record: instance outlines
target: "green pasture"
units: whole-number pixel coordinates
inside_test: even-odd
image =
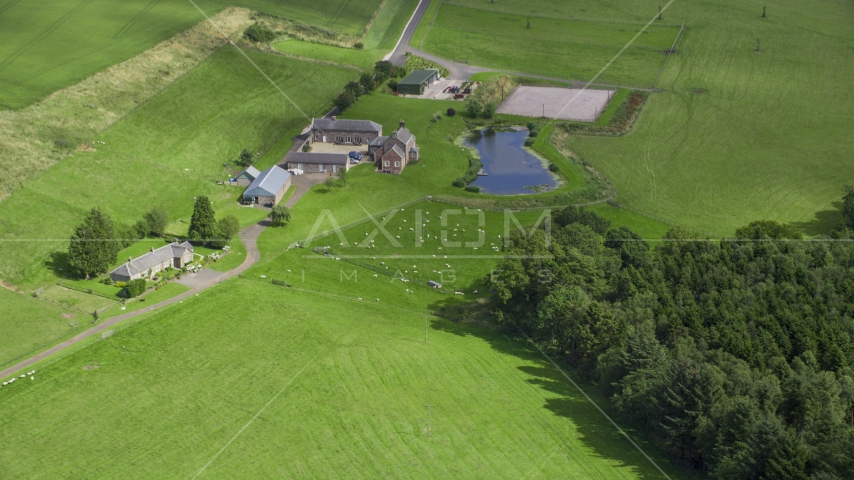
[[[117,222],[132,224],[154,205],[164,205],[171,218],[190,218],[194,196],[205,194],[213,200],[218,214],[233,212],[245,226],[264,217],[264,212],[241,210],[234,204],[241,191],[234,187],[216,185],[215,181],[229,177],[222,165],[237,157],[242,147],[263,153],[294,127],[308,121],[233,48],[224,48],[163,92],[135,110],[98,137],[97,152],[78,153],[60,162],[0,204],[0,234],[5,239],[24,240],[9,243],[0,260],[0,274],[5,280],[27,288],[56,279],[55,267],[63,265],[62,253],[73,228],[93,206],[100,206]],[[356,76],[354,71],[249,51],[249,55],[310,116],[326,110],[329,101],[347,81]]]
[[[501,0],[496,2],[481,0],[445,0],[442,4],[471,8],[493,13],[512,14],[532,19],[532,28],[534,20],[538,18],[557,19],[589,20],[602,22],[625,23],[637,23],[641,26],[658,14],[658,9],[667,3],[650,0],[641,0],[629,3],[618,0],[613,0],[574,2],[552,2],[541,0]],[[663,16],[663,22],[673,24],[680,20],[666,11]],[[669,11],[671,12],[680,5],[674,3]]]
[[[74,333],[73,328],[69,326],[69,322],[78,321],[85,326],[91,320],[90,316],[19,293],[12,292],[4,288],[0,288],[0,303],[3,313],[3,320],[0,325],[0,368],[8,366],[24,356],[47,348]]]
[[[402,285],[367,277],[356,282],[338,282],[340,261],[317,260],[307,278],[320,277],[321,289],[307,289],[296,283],[291,289],[247,278],[234,280],[150,316],[147,320],[38,369],[35,381],[18,382],[0,390],[0,420],[7,443],[0,456],[6,476],[29,476],[36,464],[42,476],[105,476],[126,478],[179,477],[219,478],[258,477],[439,478],[518,478],[535,474],[549,479],[574,474],[597,478],[657,478],[657,471],[544,359],[527,344],[485,327],[427,317],[428,306],[441,304],[445,297],[427,289],[408,295]],[[675,479],[680,473],[651,452]],[[369,292],[372,298],[356,299],[357,291]],[[428,433],[426,405],[432,405]]]
[[[686,29],[658,84],[665,92],[652,94],[631,134],[618,138],[573,135],[567,144],[604,174],[616,185],[619,202],[643,213],[720,236],[732,235],[735,229],[754,220],[767,219],[793,223],[809,235],[824,233],[841,220],[839,210],[843,187],[854,179],[854,165],[849,160],[854,152],[851,113],[854,108],[854,90],[844,87],[854,75],[854,31],[849,27],[854,18],[850,5],[822,2],[820,7],[804,9],[801,3],[790,1],[768,7],[768,18],[761,18],[762,5],[725,3],[675,4],[667,17],[685,22]],[[758,37],[761,53],[755,52]]]
[[[177,0],[115,2],[107,0],[49,0],[37,2],[21,2],[17,0],[8,0],[0,4],[0,31],[4,32],[4,40],[0,45],[0,108],[21,108],[54,91],[72,84],[96,72],[138,54],[159,42],[206,19],[190,2]],[[380,0],[343,0],[330,3],[328,7],[321,8],[311,0],[276,1],[272,0],[203,0],[196,3],[210,16],[226,7],[238,6],[345,32],[360,35],[380,4]]]
[[[273,45],[278,51],[299,57],[308,58],[344,65],[350,65],[355,66],[364,71],[370,72],[375,62],[380,60],[394,48],[406,24],[418,3],[418,0],[401,0],[395,1],[389,0],[379,13],[376,20],[367,33],[363,42],[364,48],[358,50],[314,43],[293,39],[287,39],[277,42]]]
[[[553,18],[530,18],[531,28],[526,28],[528,17],[465,7],[444,3],[423,42],[422,49],[439,56],[480,66],[582,81],[591,80],[644,26],[636,24]],[[679,27],[652,25],[597,78],[597,82],[652,88],[666,57],[660,53],[671,47],[678,32]]]

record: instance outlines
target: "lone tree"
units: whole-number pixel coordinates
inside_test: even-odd
[[[766,18],[766,6],[763,6],[762,17],[762,18]]]
[[[219,235],[226,243],[231,241],[238,233],[240,229],[240,224],[238,218],[233,215],[227,215],[218,221],[217,224]]]
[[[235,162],[239,165],[245,167],[251,166],[254,162],[254,154],[249,149],[244,148],[239,155],[238,159]]]
[[[291,213],[288,207],[283,204],[279,204],[272,209],[271,216],[273,226],[284,226],[288,224],[291,219]]]
[[[164,232],[169,220],[168,214],[163,207],[156,206],[151,208],[143,217],[147,230],[145,233],[150,233],[160,237]]]
[[[372,74],[365,72],[360,77],[359,82],[364,89],[365,92],[368,93],[372,92],[376,87]]]
[[[327,187],[327,192],[330,192],[332,187],[335,185],[335,179],[330,176],[326,178],[325,182],[324,182]]]
[[[68,252],[68,262],[75,273],[84,276],[88,279],[90,275],[95,275],[106,272],[111,264],[115,262],[119,249],[119,244],[115,241],[113,224],[109,216],[96,207],[89,212],[82,222],[75,230],[71,237]]]
[[[204,244],[208,242],[217,235],[217,225],[213,209],[212,209],[210,200],[205,196],[199,196],[196,199],[188,233],[189,238]]]
[[[348,172],[346,168],[342,169],[338,169],[338,176],[342,186],[346,186],[346,185],[348,178]]]

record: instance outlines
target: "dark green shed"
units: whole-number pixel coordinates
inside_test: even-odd
[[[436,69],[430,69],[426,70],[415,70],[398,83],[397,91],[401,94],[419,95],[423,94],[425,88],[432,84],[439,79],[439,71]]]

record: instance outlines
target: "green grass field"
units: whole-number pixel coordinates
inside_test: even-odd
[[[12,292],[4,288],[0,288],[0,303],[3,313],[3,320],[0,324],[0,368],[6,367],[21,357],[49,347],[73,333],[70,322],[77,321],[85,326],[92,318],[84,314],[45,302],[27,295]]]
[[[315,59],[345,65],[352,65],[369,72],[376,61],[380,60],[393,49],[405,26],[418,2],[417,0],[388,0],[365,37],[364,48],[360,50],[343,48],[291,39],[276,42],[273,47],[284,53],[301,57]]]
[[[407,297],[399,285],[367,278],[356,283],[337,282],[339,262],[314,263],[306,282],[324,286],[321,290],[288,289],[247,279],[234,280],[170,308],[52,364],[39,366],[35,381],[21,381],[0,390],[0,420],[6,441],[0,455],[6,476],[29,476],[37,462],[40,475],[112,476],[125,478],[188,477],[201,473],[200,478],[272,477],[517,478],[534,475],[550,478],[572,474],[595,478],[658,478],[655,469],[531,347],[488,328],[427,318],[425,306],[443,297],[427,289]],[[368,291],[382,301],[356,301],[357,291]],[[427,429],[427,404],[432,405],[429,437]],[[676,479],[679,472],[663,464]],[[239,315],[222,316],[224,308]]]
[[[652,95],[632,133],[620,138],[571,136],[568,144],[614,182],[620,203],[672,222],[719,235],[731,235],[737,227],[761,218],[797,224],[808,236],[825,232],[842,219],[838,209],[844,187],[854,175],[854,165],[849,160],[854,150],[854,137],[850,133],[854,91],[842,87],[854,74],[853,32],[849,27],[854,16],[851,6],[824,1],[805,11],[802,4],[789,1],[770,7],[768,18],[761,18],[762,4],[741,5],[719,2],[691,5],[675,3],[666,17],[686,22],[687,27],[676,54],[671,57],[659,85],[666,91]],[[756,38],[761,39],[761,53],[756,53]]]
[[[133,56],[176,33],[204,20],[204,16],[189,2],[177,0],[126,1],[117,3],[106,0],[49,0],[36,3],[8,0],[0,5],[0,31],[4,32],[5,41],[0,44],[0,108],[21,108],[56,90],[72,84],[96,72]],[[237,6],[360,35],[380,4],[380,0],[344,0],[330,3],[329,8],[318,8],[315,1],[297,0],[285,2],[270,0],[241,0],[234,2],[219,0],[204,0],[196,3],[210,16],[228,6]]]
[[[51,281],[56,277],[49,264],[58,262],[49,255],[64,249],[72,229],[92,206],[102,206],[117,222],[132,223],[153,205],[164,205],[172,218],[189,218],[195,195],[206,194],[215,201],[217,210],[226,213],[237,208],[234,203],[240,189],[215,185],[214,180],[228,177],[222,165],[234,159],[243,147],[263,153],[295,126],[308,121],[242,57],[230,47],[220,51],[166,90],[135,110],[96,139],[105,142],[96,152],[79,153],[62,161],[0,204],[0,236],[10,240],[38,240],[9,242],[0,261],[0,276],[25,288]],[[248,54],[310,115],[323,111],[332,97],[357,72],[254,52]],[[260,220],[257,212],[234,210],[245,225]],[[300,87],[312,83],[310,89]]]
[[[531,29],[526,28],[527,17],[494,11],[456,6],[445,2],[421,45],[423,50],[445,58],[468,62],[473,65],[582,81],[591,80],[610,59],[642,28],[643,24],[551,18],[531,18]],[[652,25],[598,78],[596,82],[629,85],[648,88],[652,86],[666,58],[661,52],[670,48],[679,31],[678,27]]]

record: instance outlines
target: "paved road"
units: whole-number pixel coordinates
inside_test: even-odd
[[[403,65],[406,59],[405,54],[408,48],[409,44],[416,29],[429,5],[431,0],[421,0],[409,21],[400,38],[394,50],[383,59],[388,60],[397,66]]]

